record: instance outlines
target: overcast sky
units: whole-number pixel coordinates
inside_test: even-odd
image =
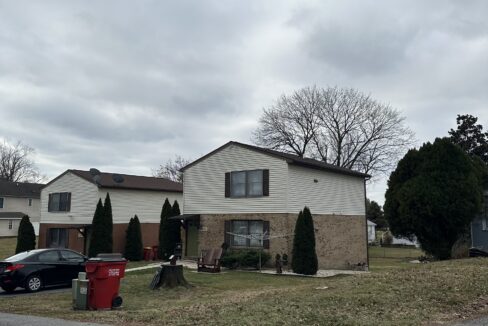
[[[479,122],[488,127],[488,1],[273,1],[52,1],[0,1],[0,137],[13,141],[20,140],[36,149],[36,160],[41,171],[51,179],[70,167],[85,169],[96,167],[103,171],[150,175],[152,169],[177,154],[194,159],[230,140],[249,142],[263,107],[269,106],[280,95],[308,85],[354,87],[400,110],[420,143],[444,135],[454,126],[457,113],[469,113],[479,117]],[[369,188],[369,196],[383,203],[385,184],[384,179]]]

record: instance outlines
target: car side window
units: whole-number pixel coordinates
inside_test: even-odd
[[[71,251],[67,251],[64,250],[60,251],[62,259],[66,261],[73,262],[82,262],[84,261],[84,257],[83,256],[78,254]]]
[[[38,255],[38,261],[43,262],[59,262],[59,255],[57,251],[48,251]]]

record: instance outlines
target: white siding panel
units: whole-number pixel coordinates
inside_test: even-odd
[[[146,191],[140,190],[126,190],[101,188],[98,196],[104,201],[107,193],[109,191],[112,205],[113,221],[115,223],[128,223],[131,218],[137,215],[141,223],[159,223],[162,207],[166,198],[170,201],[171,205],[177,200],[181,211],[183,210],[183,196],[181,193],[169,192]]]
[[[361,215],[365,215],[365,206],[364,179],[357,177],[334,173],[291,165],[289,165],[289,178],[288,211],[291,213],[297,213],[305,207],[303,206],[308,206],[313,214]],[[314,180],[318,181],[316,184]]]
[[[3,219],[0,219],[0,237],[8,237],[17,236],[18,234],[18,228],[20,224],[21,219],[14,219],[10,220],[1,218]],[[9,221],[12,221],[12,229],[9,229]],[[6,257],[0,257],[0,259],[4,258]]]
[[[77,224],[90,224],[92,220],[96,205],[99,198],[98,193],[98,187],[92,183],[81,178],[71,173],[67,173],[51,184],[41,190],[41,223]],[[48,201],[50,193],[55,193],[57,192],[71,192],[71,208],[70,212],[48,212]]]
[[[28,206],[28,198],[11,197],[5,196],[7,197],[0,196],[0,197],[4,198],[4,204],[3,208],[0,208],[0,212],[21,212],[28,215],[30,218],[31,222],[39,221],[40,215],[40,199],[32,199],[32,206]]]
[[[284,160],[260,153],[234,145],[230,145],[187,169],[184,173],[184,210],[186,214],[251,213],[286,213],[287,177],[287,164]],[[254,169],[269,169],[270,185],[269,196],[254,198],[225,198],[225,172]]]

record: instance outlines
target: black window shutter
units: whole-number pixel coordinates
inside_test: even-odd
[[[52,211],[52,194],[49,194],[48,205],[48,212]]]
[[[230,197],[230,172],[226,172],[228,173],[225,173],[225,196],[226,198]]]
[[[270,222],[268,221],[263,221],[263,233],[267,236],[271,235],[270,234]],[[269,238],[263,241],[263,248],[265,249],[269,249],[270,247],[270,242]]]
[[[70,212],[71,202],[71,193],[69,193],[71,192],[67,193],[67,198],[66,211],[69,212]]]
[[[232,245],[231,240],[231,235],[228,233],[231,232],[231,222],[230,220],[223,222],[225,223],[224,228],[224,243],[226,243],[229,247]]]
[[[267,169],[263,170],[263,196],[269,196],[269,171],[270,170]]]

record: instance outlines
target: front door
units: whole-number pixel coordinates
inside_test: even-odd
[[[184,256],[191,257],[198,257],[198,226],[197,221],[188,220],[187,222],[186,239],[186,255]]]

